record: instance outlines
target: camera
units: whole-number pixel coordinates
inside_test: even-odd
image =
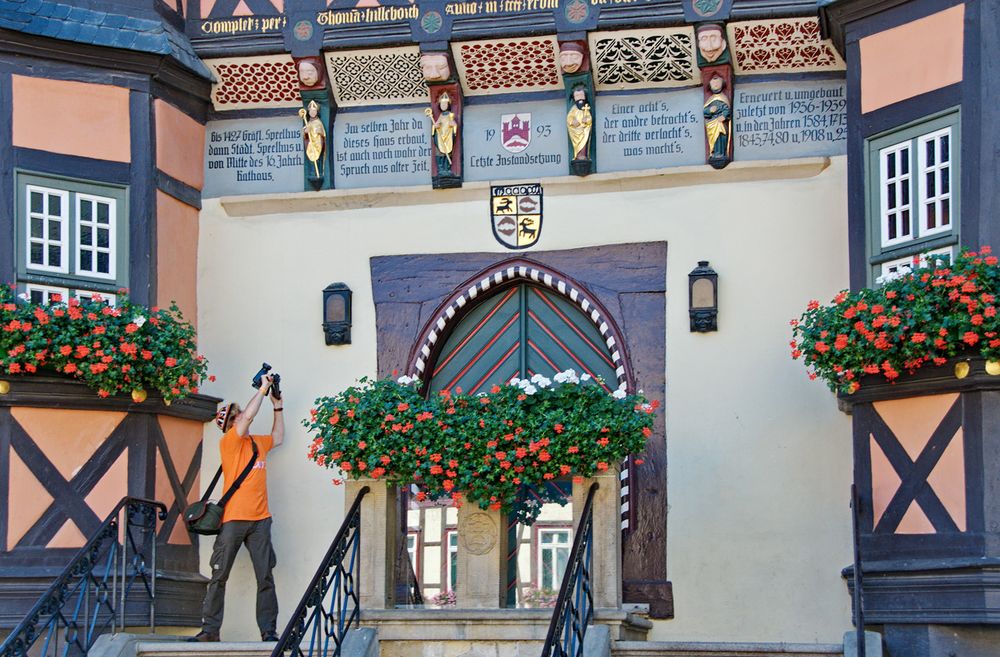
[[[264,361],[261,368],[254,376],[252,382],[252,387],[256,389],[260,388],[262,384],[262,379],[273,367]],[[271,393],[276,399],[281,399],[280,383],[281,375],[275,372],[272,376]]]

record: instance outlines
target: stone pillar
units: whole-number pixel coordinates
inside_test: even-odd
[[[473,504],[465,503],[458,511],[458,529],[459,541],[457,569],[457,608],[502,608],[505,597],[505,575],[507,556],[507,534],[503,515],[500,511],[484,510]]]
[[[591,482],[597,482],[599,486],[595,493],[592,505],[593,526],[591,582],[595,608],[622,608],[620,472],[615,468],[589,479],[583,479],[581,483],[574,481],[573,492],[574,532],[578,527]]]
[[[396,486],[388,486],[382,481],[363,478],[358,480],[349,479],[346,483],[345,515],[362,488],[367,486],[371,489],[361,502],[359,561],[360,565],[359,598],[362,609],[385,609],[394,607],[394,558],[397,552],[397,537],[398,531]]]

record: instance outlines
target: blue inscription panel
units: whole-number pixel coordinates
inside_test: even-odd
[[[293,114],[288,118],[275,118],[210,121],[206,126],[205,182],[202,194],[205,198],[222,196],[303,191],[303,169],[302,120]]]
[[[846,153],[847,126],[846,105],[846,83],[842,80],[822,80],[743,84],[737,86],[734,105],[734,160],[756,160],[838,155]]]
[[[599,95],[597,101],[596,136],[597,140],[597,171],[602,172],[649,169],[700,164],[705,164],[704,130],[702,117],[703,94],[700,88],[651,94],[631,95]]]
[[[569,142],[566,126],[566,103],[562,100],[508,104],[466,106],[464,110],[463,142],[464,180],[479,181],[513,179],[531,179],[568,175]]]
[[[431,123],[420,108],[369,112],[339,112],[335,119],[333,133],[334,167],[334,187],[341,188],[429,185],[431,181],[430,159],[431,155],[430,139]]]

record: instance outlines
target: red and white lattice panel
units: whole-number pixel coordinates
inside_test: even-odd
[[[684,27],[610,32],[593,32],[589,37],[595,83],[598,90],[612,90],[690,86],[700,83],[700,72],[695,61],[695,38],[693,27]]]
[[[342,107],[389,104],[427,103],[429,96],[428,88],[421,72],[419,46],[395,48],[330,52],[326,54],[326,65],[337,105]]]
[[[513,39],[490,40],[455,43],[451,45],[454,58],[465,94],[469,96],[561,89],[563,85],[557,62],[557,41],[554,35]]]
[[[293,60],[289,55],[271,55],[205,61],[217,78],[212,95],[215,110],[227,110],[261,108],[302,107],[298,80]]]
[[[778,73],[845,70],[845,63],[830,42],[821,38],[818,18],[785,18],[781,19],[729,23],[727,27],[730,43],[734,57],[734,67],[737,74],[766,73]]]

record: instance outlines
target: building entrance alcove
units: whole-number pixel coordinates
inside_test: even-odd
[[[372,279],[377,321],[380,376],[419,375],[425,395],[460,390],[474,393],[517,378],[548,377],[571,368],[596,380],[610,392],[622,386],[632,391],[642,388],[650,399],[662,399],[664,390],[664,317],[665,243],[652,243],[533,253],[531,260],[506,258],[503,254],[416,255],[372,258]],[[450,635],[433,639],[491,642],[515,639],[541,645],[551,613],[546,599],[559,585],[572,542],[574,526],[583,501],[568,481],[525,495],[520,520],[496,517],[497,557],[488,570],[462,563],[472,558],[463,539],[463,522],[482,522],[487,513],[468,504],[459,509],[411,499],[406,490],[371,496],[386,527],[384,553],[398,555],[382,568],[395,585],[377,586],[376,600],[362,603],[362,623],[377,628],[381,641],[397,641],[402,655],[416,619]],[[665,577],[665,472],[662,420],[658,421],[641,470],[625,473],[620,495],[618,474],[601,485],[604,498],[594,512],[595,541],[612,552],[593,557],[596,571],[600,562],[609,593],[595,602],[598,622],[612,625],[612,638],[644,639],[649,622],[622,611],[622,592],[629,602],[649,603],[651,615],[668,618],[673,612],[669,584]],[[628,505],[628,492],[640,486],[649,491],[648,503]],[[463,574],[471,567],[480,597],[462,590]],[[414,605],[406,591],[419,583],[424,605]],[[479,584],[496,577],[496,598]],[[556,497],[575,494],[576,504],[551,503]],[[632,532],[642,532],[645,541],[627,542]],[[447,592],[456,591],[454,608]]]

